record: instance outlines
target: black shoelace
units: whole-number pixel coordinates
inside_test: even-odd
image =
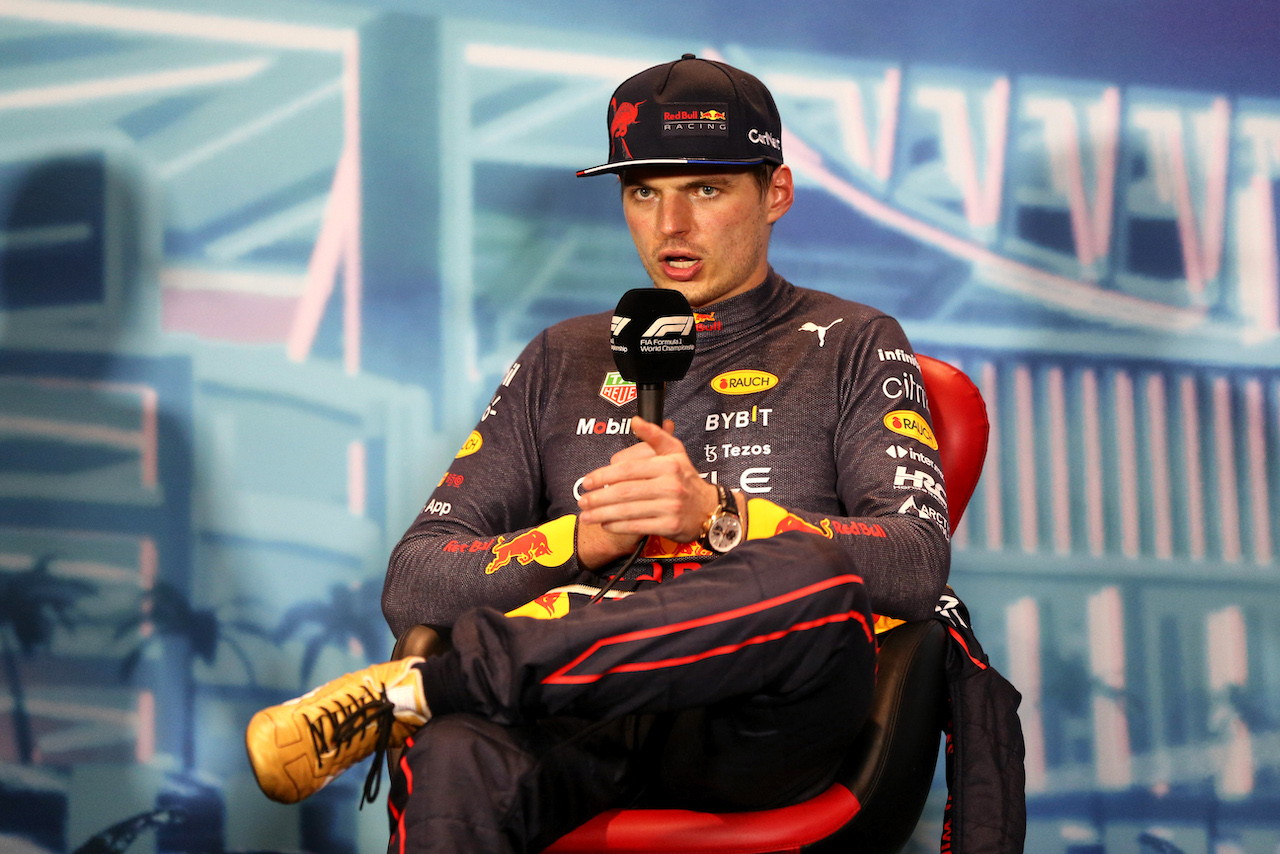
[[[389,700],[384,685],[377,696],[365,688],[367,696],[359,699],[351,694],[346,695],[351,705],[344,704],[340,699],[335,701],[336,709],[323,709],[323,715],[315,722],[306,717],[317,756],[317,768],[323,769],[323,755],[331,750],[336,754],[363,734],[371,725],[376,727],[376,740],[372,764],[365,782],[360,808],[367,802],[372,803],[379,794],[381,782],[381,768],[389,743],[395,721],[395,704]],[[326,737],[323,722],[328,721],[331,734]]]

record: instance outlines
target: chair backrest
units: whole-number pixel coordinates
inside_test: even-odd
[[[951,527],[954,531],[975,488],[983,467],[989,438],[989,422],[985,404],[977,387],[963,372],[946,362],[924,355],[917,355],[929,403],[933,430],[938,443],[945,483]]]

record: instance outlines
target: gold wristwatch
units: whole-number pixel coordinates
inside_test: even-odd
[[[712,512],[704,524],[698,540],[699,544],[717,554],[723,554],[738,545],[743,540],[743,526],[739,515],[735,496],[721,484],[715,484],[719,497],[719,504]]]

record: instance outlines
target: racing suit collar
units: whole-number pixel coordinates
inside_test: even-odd
[[[694,311],[697,322],[697,346],[699,350],[712,348],[752,333],[781,317],[795,297],[795,288],[770,267],[763,283],[743,293]]]

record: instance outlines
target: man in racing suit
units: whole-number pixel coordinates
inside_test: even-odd
[[[697,351],[687,376],[667,387],[667,430],[635,417],[635,390],[613,368],[609,313],[566,320],[540,334],[510,367],[476,428],[391,557],[382,604],[393,633],[423,622],[449,634],[453,649],[436,657],[376,665],[255,717],[246,738],[262,788],[278,800],[297,801],[379,746],[373,730],[406,747],[390,800],[394,851],[538,850],[603,808],[636,802],[713,809],[767,808],[797,802],[826,788],[868,708],[875,670],[872,614],[920,620],[932,615],[950,565],[946,500],[918,364],[897,322],[872,308],[790,285],[767,264],[768,232],[795,197],[790,169],[781,163],[781,120],[764,84],[735,68],[687,56],[624,81],[610,105],[610,161],[580,174],[619,173],[625,216],[642,261],[657,287],[680,289],[697,311]],[[640,557],[603,601],[590,600],[638,546]]]

